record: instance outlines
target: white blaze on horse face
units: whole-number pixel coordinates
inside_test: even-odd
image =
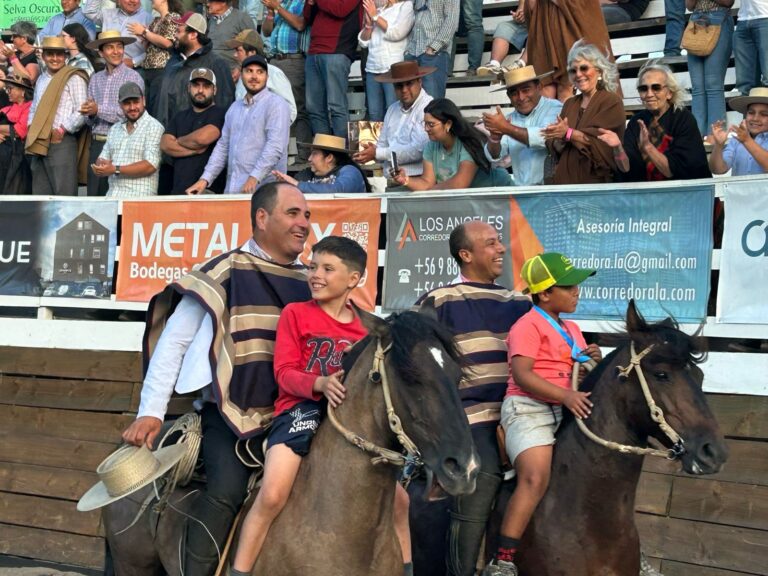
[[[444,369],[445,365],[443,354],[439,348],[435,347],[430,347],[429,350],[436,362],[440,367],[442,369]]]

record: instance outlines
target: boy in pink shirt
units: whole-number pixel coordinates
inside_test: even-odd
[[[594,344],[587,345],[576,323],[559,318],[561,313],[573,313],[576,309],[579,293],[578,284],[595,274],[595,270],[575,269],[569,259],[559,253],[545,253],[526,260],[520,273],[528,288],[524,291],[532,294],[534,307],[512,326],[507,338],[510,373],[506,395],[502,407],[501,422],[505,430],[507,454],[514,465],[517,477],[517,486],[507,505],[502,524],[498,549],[492,561],[484,570],[483,576],[517,576],[514,557],[519,541],[548,486],[556,431],[562,419],[562,404],[578,418],[587,418],[591,410],[590,393],[571,390],[571,376],[575,362],[591,358],[599,362],[602,357],[599,347]]]

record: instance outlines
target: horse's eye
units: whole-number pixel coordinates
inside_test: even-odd
[[[668,380],[668,374],[665,372],[656,372],[655,371],[654,376],[657,380],[666,381]]]

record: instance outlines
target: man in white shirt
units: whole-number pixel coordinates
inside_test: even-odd
[[[240,64],[231,71],[236,86],[235,99],[239,100],[244,98],[247,92],[245,87],[240,78],[241,74],[241,66],[244,60],[250,56],[255,55],[266,57],[262,38],[257,31],[249,29],[242,31],[233,39],[225,42],[226,46],[233,49],[234,58]],[[291,84],[288,78],[281,69],[269,64],[268,71],[267,89],[286,100],[290,107],[290,121],[292,125],[297,116],[297,108]]]
[[[364,149],[353,156],[354,160],[361,164],[374,160],[382,164],[384,173],[388,175],[391,168],[391,154],[395,152],[399,167],[404,168],[408,176],[421,175],[423,168],[423,150],[429,140],[424,127],[424,108],[434,99],[423,89],[422,78],[437,70],[433,67],[420,67],[416,61],[404,61],[392,65],[388,73],[376,76],[376,81],[393,83],[398,101],[392,104],[387,110],[380,135],[377,143],[364,144]]]
[[[736,71],[736,88],[746,97],[752,88],[764,85],[768,82],[768,0],[742,0],[738,12],[738,19],[733,38],[733,49]]]
[[[218,565],[217,550],[222,550],[232,522],[244,500],[251,471],[236,457],[235,446],[239,440],[250,439],[250,450],[260,453],[276,395],[272,358],[275,332],[280,311],[287,303],[310,299],[304,268],[298,258],[308,237],[310,212],[303,194],[290,184],[272,182],[258,189],[251,199],[252,238],[242,247],[215,257],[170,286],[153,300],[148,321],[151,327],[144,351],[148,366],[143,385],[137,418],[123,433],[123,440],[134,445],[153,444],[159,433],[172,393],[202,392],[202,398],[196,404],[202,420],[202,453],[207,479],[205,489],[192,505],[188,514],[197,521],[188,521],[182,543],[182,573],[186,576],[211,576]],[[260,314],[242,314],[243,307],[258,306]],[[240,320],[231,323],[221,319],[239,314]],[[231,289],[223,289],[221,282],[228,282]],[[217,296],[226,293],[226,302]]]

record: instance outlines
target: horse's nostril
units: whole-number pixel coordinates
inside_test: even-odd
[[[446,474],[452,477],[455,477],[461,475],[461,468],[457,460],[453,458],[446,458],[443,463],[443,469]]]

